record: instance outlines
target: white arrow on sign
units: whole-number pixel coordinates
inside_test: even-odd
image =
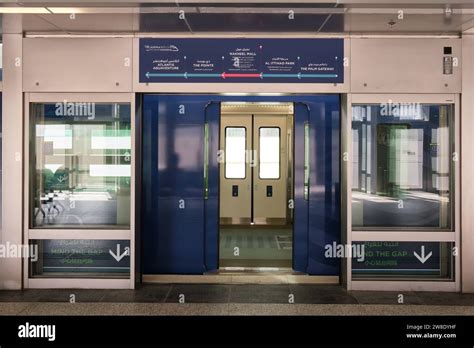
[[[124,257],[127,255],[128,255],[128,248],[125,248],[123,253],[121,255],[120,252],[120,244],[117,244],[117,249],[116,254],[110,249],[109,248],[109,252],[112,256],[118,262]]]
[[[425,247],[423,244],[421,247],[421,256],[415,251],[414,250],[414,255],[420,262],[424,264],[432,255],[432,252],[429,252],[425,257]]]

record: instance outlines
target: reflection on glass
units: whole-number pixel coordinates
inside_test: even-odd
[[[32,227],[90,226],[111,225],[127,228],[130,224],[131,135],[130,104],[123,104],[65,103],[31,104],[31,154],[30,171],[32,188],[30,210]]]
[[[130,255],[125,251],[130,249],[130,241],[126,240],[96,240],[74,239],[68,240],[56,239],[52,240],[45,239],[41,240],[30,240],[31,246],[38,249],[38,260],[30,258],[30,277],[57,278],[128,278],[130,274]],[[123,256],[118,260],[114,257]]]
[[[374,227],[406,227],[450,229],[451,225],[451,144],[450,127],[452,127],[452,107],[448,105],[400,104],[353,105],[352,136],[353,155],[352,190],[352,223],[354,228]]]
[[[447,242],[408,242],[366,241],[364,242],[357,242],[352,245],[352,275],[353,279],[402,279],[406,280],[415,279],[452,280],[454,276],[454,264],[452,251],[455,243]]]
[[[278,179],[280,176],[280,128],[276,127],[263,127],[259,129],[259,179]]]
[[[243,127],[226,127],[225,132],[225,177],[228,179],[241,179],[245,178],[246,172],[245,174],[246,166],[245,168],[246,154],[246,129]]]

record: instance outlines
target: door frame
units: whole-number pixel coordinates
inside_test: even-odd
[[[295,180],[294,150],[295,146],[295,102],[291,101],[268,101],[265,96],[256,96],[258,101],[239,100],[225,101],[221,100],[219,104],[219,127],[218,138],[219,150],[224,150],[221,148],[222,134],[221,130],[222,108],[222,103],[231,104],[246,104],[250,106],[248,113],[252,117],[251,128],[248,133],[252,138],[251,142],[253,151],[258,152],[257,147],[254,143],[255,139],[254,116],[255,104],[269,104],[273,107],[277,104],[281,104],[282,108],[289,108],[290,113],[281,111],[276,113],[283,117],[285,114],[286,124],[286,133],[284,134],[287,138],[286,150],[287,174],[287,179],[285,184],[286,210],[286,225],[291,225],[292,245],[291,269],[294,269],[294,248],[293,244],[294,236],[294,209],[290,209],[288,203],[290,199],[294,202]],[[223,163],[218,163],[219,180],[218,185],[218,204],[219,208],[218,213],[218,245],[217,243],[218,252],[217,269],[221,271],[220,262],[220,234],[221,230],[220,215],[220,208],[221,172]],[[273,269],[279,267],[236,267],[245,270],[256,270]],[[271,114],[275,114],[275,110],[269,110],[268,112],[259,112],[258,115]],[[255,166],[254,170],[251,170],[251,189],[253,192],[253,181]],[[226,112],[229,114],[242,114],[242,110],[237,112]],[[252,224],[254,226],[264,226],[266,225]],[[250,198],[253,201],[253,193]],[[280,133],[280,138],[284,135]],[[289,137],[291,141],[287,141]],[[251,214],[253,216],[253,210]]]
[[[346,243],[351,246],[353,242],[374,241],[421,242],[452,242],[461,251],[461,236],[460,203],[461,199],[460,188],[460,159],[453,164],[453,172],[451,178],[454,182],[451,186],[454,191],[451,196],[453,201],[454,207],[452,214],[452,231],[434,231],[410,229],[396,230],[369,229],[363,230],[352,230],[352,160],[342,161],[341,182],[345,182],[346,188],[342,193],[342,210],[347,212],[342,222],[343,231],[347,238]],[[451,131],[453,147],[452,151],[460,154],[460,96],[456,94],[353,94],[345,97],[341,105],[343,111],[341,119],[341,155],[347,154],[349,159],[353,157],[352,144],[352,105],[357,104],[377,104],[390,102],[395,103],[448,104],[453,106],[453,127]],[[343,278],[348,290],[389,290],[412,291],[454,291],[459,292],[461,288],[461,255],[454,256],[454,277],[453,281],[433,280],[363,280],[352,279],[352,262],[350,258],[345,259],[343,270],[344,270]]]
[[[130,274],[128,279],[96,278],[70,278],[66,277],[60,278],[29,278],[30,271],[29,258],[25,257],[23,261],[23,288],[80,288],[135,289],[136,266],[135,217],[136,191],[136,129],[135,94],[131,93],[25,93],[24,106],[24,156],[25,160],[23,186],[23,237],[24,243],[29,243],[29,240],[46,239],[83,239],[106,240],[128,240],[130,244]],[[29,153],[31,116],[30,103],[58,103],[66,100],[70,102],[115,103],[129,103],[131,108],[131,154],[130,209],[130,225],[129,229],[105,228],[30,228],[30,168],[29,164],[31,154]]]
[[[294,113],[293,126],[293,168],[294,172],[293,181],[295,203],[293,223],[293,270],[303,274],[307,274],[337,283],[341,276],[339,262],[330,263],[322,262],[317,258],[312,256],[314,252],[309,250],[310,243],[317,243],[327,238],[336,239],[341,238],[340,229],[336,228],[329,229],[324,227],[327,222],[340,226],[341,204],[338,192],[340,168],[340,158],[333,153],[330,161],[322,168],[323,172],[317,174],[323,181],[314,181],[312,185],[318,185],[332,197],[330,203],[325,200],[319,201],[320,197],[315,197],[315,203],[322,205],[321,215],[318,220],[313,221],[316,217],[311,215],[309,209],[309,195],[307,200],[303,200],[303,152],[295,152],[297,137],[303,138],[303,124],[307,123],[309,128],[312,123],[324,122],[317,128],[323,137],[321,148],[328,146],[338,147],[339,154],[340,140],[335,131],[340,132],[339,116],[335,117],[331,113],[336,112],[338,116],[341,111],[341,93],[289,93],[274,94],[255,94],[177,93],[148,93],[144,95],[155,96],[164,101],[169,97],[183,96],[183,103],[189,98],[194,101],[199,99],[205,111],[205,119],[204,123],[208,123],[210,139],[210,145],[215,143],[220,134],[220,121],[218,105],[223,102],[231,101],[236,102],[274,102],[293,103],[294,107],[298,107],[299,111]],[[208,198],[204,200],[205,217],[204,253],[205,267],[204,274],[212,274],[218,271],[219,231],[218,221],[219,217],[217,198],[219,187],[219,181],[217,156],[209,156],[208,172],[209,176],[209,191]],[[325,171],[331,171],[328,165],[332,165],[333,177],[324,176]],[[213,145],[209,147],[211,155],[213,150]],[[314,226],[320,230],[316,235]],[[327,191],[327,185],[331,185],[331,190]],[[295,236],[299,244],[295,246]],[[310,231],[310,221],[312,221],[312,228]],[[301,176],[296,171],[297,167]],[[332,205],[329,210],[328,204]]]

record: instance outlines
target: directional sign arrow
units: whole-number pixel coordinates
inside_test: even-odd
[[[194,77],[201,78],[217,78],[222,77],[222,75],[218,73],[186,73],[187,78],[196,78]]]
[[[127,255],[128,255],[128,250],[129,249],[125,248],[123,253],[121,255],[120,252],[120,244],[117,244],[117,246],[116,255],[110,248],[109,251],[110,255],[118,262]]]
[[[224,72],[220,75],[223,79],[230,78],[260,78],[263,76],[259,73],[230,73]]]
[[[414,255],[420,262],[424,264],[432,255],[432,252],[429,252],[425,257],[425,247],[423,244],[421,247],[421,256],[415,251],[414,250]]]
[[[186,72],[182,73],[156,73],[146,72],[145,75],[148,80],[153,77],[170,78],[182,78],[186,79],[195,78],[220,78],[224,79],[231,78],[258,78],[262,79],[269,78],[296,78],[300,79],[305,78],[336,78],[339,76],[336,74],[323,74],[295,73],[262,73],[264,72],[256,73],[230,73],[226,72],[220,73],[190,73]]]

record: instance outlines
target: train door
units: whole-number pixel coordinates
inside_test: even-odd
[[[293,103],[221,103],[220,149],[220,268],[239,267],[244,268],[267,267],[288,268],[292,267],[292,253],[293,237],[291,199],[293,187],[292,162],[292,137]]]

